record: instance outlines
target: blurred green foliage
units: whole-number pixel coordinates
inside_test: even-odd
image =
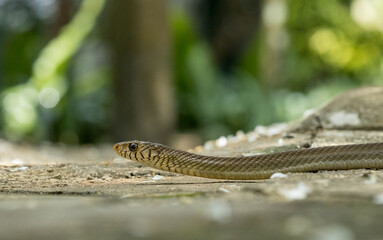
[[[11,86],[2,91],[2,130],[7,137],[13,139],[21,139],[31,134],[32,139],[50,139],[54,138],[54,122],[49,118],[56,118],[60,116],[65,116],[65,111],[70,104],[71,98],[69,102],[61,99],[66,93],[68,89],[68,62],[78,50],[87,35],[93,27],[95,21],[103,7],[104,0],[88,0],[83,2],[73,20],[61,30],[60,34],[50,41],[40,52],[37,58],[29,65],[33,68],[28,70],[30,75],[25,75],[25,79],[20,83],[17,79],[7,78],[7,72],[4,74]],[[5,58],[12,72],[12,67],[18,65],[18,58],[13,58],[12,53],[10,58]],[[76,119],[72,111],[76,108],[71,108],[70,113],[72,119]],[[7,6],[13,6],[14,2],[8,2]],[[77,136],[73,136],[71,141],[76,141]],[[17,47],[21,47],[16,45],[14,50],[17,52]],[[59,121],[55,121],[64,124],[66,122]],[[29,7],[30,2],[24,5]],[[60,119],[65,121],[65,117]]]
[[[173,24],[175,43],[175,72],[180,110],[180,123],[182,128],[197,129],[207,138],[214,138],[220,135],[233,134],[237,129],[250,130],[257,124],[270,124],[277,121],[293,120],[299,118],[306,109],[317,107],[326,102],[337,93],[355,87],[363,85],[381,85],[382,69],[382,32],[377,29],[367,29],[360,25],[352,18],[352,2],[325,0],[306,1],[302,0],[275,1],[287,5],[288,17],[284,26],[279,29],[288,35],[288,43],[280,52],[280,68],[276,85],[270,86],[266,79],[262,79],[262,48],[267,48],[265,41],[267,30],[267,25],[256,34],[247,52],[231,74],[227,75],[215,67],[211,58],[210,49],[193,27],[193,20],[177,12],[173,19]],[[382,14],[383,6],[381,2],[376,10],[378,14]],[[374,21],[381,22],[381,15]],[[369,4],[374,1],[364,0]],[[359,4],[357,0],[353,4]]]
[[[256,125],[296,119],[307,109],[319,106],[341,91],[363,85],[380,85],[383,71],[382,42],[383,2],[372,0],[355,0],[351,1],[335,0],[285,0],[265,1],[263,8],[256,12],[260,16],[262,24],[257,30],[243,54],[230,72],[223,71],[214,63],[211,45],[198,30],[197,22],[187,5],[177,4],[171,7],[171,24],[173,37],[174,75],[178,108],[178,123],[179,131],[196,132],[206,139],[234,133],[238,130],[252,130]],[[75,16],[68,25],[61,30],[60,34],[50,40],[47,33],[57,8],[54,1],[0,0],[0,83],[2,95],[2,118],[1,131],[3,136],[15,140],[26,139],[38,141],[45,140],[71,142],[85,142],[106,141],[111,112],[111,90],[109,86],[111,77],[108,51],[96,21],[104,1],[84,0]],[[96,28],[87,39],[86,37],[96,23]],[[272,19],[268,15],[282,17]]]

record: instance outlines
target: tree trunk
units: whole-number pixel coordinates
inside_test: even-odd
[[[112,126],[113,137],[116,141],[132,139],[146,140],[166,143],[174,130],[175,124],[175,116],[173,90],[171,79],[171,60],[170,35],[167,0],[111,0],[107,10],[107,16],[109,20],[108,28],[112,53],[114,85],[114,104],[115,118]]]
[[[203,33],[207,38],[211,45],[211,50],[215,61],[219,68],[226,72],[231,72],[233,67],[238,64],[238,60],[240,60],[245,53],[254,37],[254,35],[259,29],[260,17],[262,6],[262,0],[207,0],[197,2],[199,6],[198,13],[197,15],[202,15],[202,27]]]

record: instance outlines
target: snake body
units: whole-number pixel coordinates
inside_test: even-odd
[[[286,173],[301,172],[310,172],[324,170],[343,170],[369,168],[378,169],[383,168],[383,142],[377,143],[356,144],[321,147],[267,154],[242,157],[223,157],[199,155],[171,148],[160,144],[138,141],[115,143],[114,148],[120,156],[136,161],[147,166],[166,171],[188,175],[208,178],[221,179],[244,180],[266,179],[276,172]]]

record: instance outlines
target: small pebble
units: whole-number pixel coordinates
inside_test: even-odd
[[[309,192],[310,194],[311,190],[307,185],[302,182],[299,182],[298,186],[292,189],[281,189],[280,188],[279,193],[287,199],[292,200],[302,200],[306,198]]]
[[[152,179],[153,180],[160,180],[166,178],[164,176],[158,175],[154,175]]]
[[[207,141],[204,145],[204,149],[206,150],[210,150],[213,149],[213,143],[211,141]]]
[[[279,178],[286,178],[289,176],[286,174],[282,174],[284,173],[276,172],[278,173],[274,173],[270,178],[270,179]]]
[[[228,141],[226,137],[225,136],[221,136],[220,138],[216,140],[216,146],[219,147],[223,147],[227,145]]]
[[[248,138],[248,142],[252,142],[256,141],[259,136],[259,135],[255,133],[250,133],[252,134],[249,134]]]
[[[376,175],[372,175],[366,180],[364,180],[364,182],[366,185],[375,184],[377,182],[377,178]]]
[[[279,124],[275,124],[269,127],[261,126],[261,125],[256,127],[255,130],[258,134],[268,136],[272,136],[280,134],[281,132],[287,128],[287,124],[281,123]]]

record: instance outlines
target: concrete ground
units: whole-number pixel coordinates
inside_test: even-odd
[[[232,181],[208,179],[179,175],[152,169],[119,157],[114,152],[111,145],[74,147],[46,144],[37,146],[25,145],[16,145],[0,140],[0,239],[149,239],[319,239],[383,239],[383,170],[366,169],[343,171],[325,171],[305,173],[292,173],[270,179],[250,181]],[[198,153],[229,156],[248,155],[327,145],[383,141],[383,131],[378,128],[372,128],[362,119],[363,126],[329,127],[318,126],[307,130],[307,123],[281,124],[258,128],[246,134],[240,132],[235,136],[223,137],[191,150]],[[317,118],[306,118],[311,121],[326,122],[325,116],[319,113]],[[304,131],[299,131],[299,126],[305,126]]]
[[[286,177],[252,181],[230,181],[199,178],[174,174],[152,169],[118,157],[110,146],[70,148],[53,146],[32,147],[28,146],[14,146],[3,141],[2,154],[9,156],[9,152],[13,152],[14,156],[6,162],[3,157],[3,164],[0,169],[0,239],[125,239],[129,236],[135,238],[176,239],[199,239],[203,237],[217,239],[257,238],[262,239],[278,238],[283,239],[382,239],[383,199],[383,170],[373,170],[327,171],[312,173],[302,173],[288,174]],[[246,145],[237,143],[223,148],[211,148],[209,153],[219,155],[220,151],[227,155],[230,148],[246,149]],[[277,141],[275,137],[267,137],[262,143]],[[383,137],[383,133],[371,133],[367,135]],[[273,148],[269,146],[269,151],[284,147]],[[302,145],[308,144],[302,137]],[[239,155],[230,149],[231,155]]]

